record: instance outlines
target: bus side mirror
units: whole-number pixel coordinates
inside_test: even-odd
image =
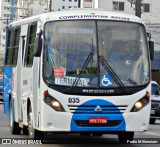
[[[154,42],[152,41],[148,41],[150,53],[150,57],[152,61],[154,58]]]
[[[34,48],[34,50],[33,55],[36,57],[40,57],[41,56],[42,46],[42,40],[41,36],[42,34],[42,30],[39,34],[38,32],[36,39],[35,37]]]

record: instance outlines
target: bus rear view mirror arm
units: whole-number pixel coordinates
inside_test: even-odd
[[[152,61],[154,58],[154,42],[152,41],[148,41],[150,53],[150,57]]]
[[[40,57],[41,55],[42,45],[42,41],[41,34],[42,36],[42,31],[40,31],[37,35],[36,39],[35,37],[34,47],[34,51],[33,55],[36,57]]]

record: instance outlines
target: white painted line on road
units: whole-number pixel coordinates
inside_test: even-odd
[[[160,137],[160,134],[158,134],[150,132],[145,132],[145,133],[153,135],[158,136]]]

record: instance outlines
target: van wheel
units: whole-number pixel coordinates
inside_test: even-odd
[[[155,118],[150,118],[150,124],[154,124],[156,120]]]
[[[29,110],[28,119],[28,128],[29,138],[33,139],[37,139],[40,140],[38,139],[42,140],[44,137],[44,132],[37,130],[33,128],[33,114],[30,106]]]
[[[11,134],[17,134],[17,135],[21,133],[21,128],[19,127],[19,123],[15,122],[14,119],[14,109],[11,101],[10,104],[10,118],[9,116],[10,120],[10,128]]]
[[[134,132],[119,132],[118,135],[119,142],[124,144],[128,143],[133,140],[134,136]]]

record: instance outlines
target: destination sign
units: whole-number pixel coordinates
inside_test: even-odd
[[[59,33],[72,34],[94,34],[94,30],[89,28],[59,28]]]
[[[108,19],[117,20],[130,21],[130,18],[128,17],[123,16],[119,16],[111,15],[113,16],[101,15],[91,14],[89,15],[76,15],[62,16],[59,17],[60,20],[64,20],[75,19]]]
[[[64,76],[66,77],[61,78],[63,77],[55,77],[55,84],[61,85],[65,85],[68,86],[66,85],[70,86],[73,85],[74,81],[75,81],[76,77],[72,77]],[[85,86],[86,87],[89,81],[89,79],[84,78],[80,78],[77,84],[77,86]]]

